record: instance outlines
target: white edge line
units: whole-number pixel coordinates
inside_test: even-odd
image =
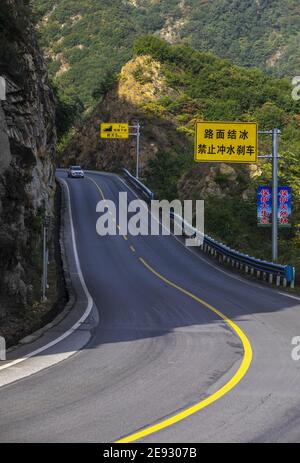
[[[300,301],[300,297],[284,293],[280,291],[276,291],[276,289],[266,288],[268,287],[263,287],[258,284],[246,280],[237,276],[233,275],[225,270],[212,263],[207,261],[207,260],[196,253],[193,250],[186,246],[172,233],[170,235],[177,241],[187,250],[193,254],[193,255],[201,260],[211,267],[231,278],[254,288],[258,288],[262,290],[266,289],[274,294],[279,294],[295,300]],[[124,180],[117,174],[112,174],[117,177],[136,198],[140,199],[138,196]],[[156,220],[157,220],[151,213],[148,207],[147,209],[150,215]],[[165,226],[159,221],[163,228]],[[100,174],[102,173],[97,173]]]
[[[57,344],[68,337],[81,326],[90,314],[94,303],[92,297],[89,292],[84,279],[80,265],[76,243],[75,239],[74,224],[73,225],[72,211],[70,193],[68,185],[66,181],[62,179],[58,179],[65,185],[67,193],[68,199],[68,209],[71,228],[71,232],[73,249],[77,270],[81,284],[87,298],[88,303],[86,309],[84,313],[78,321],[68,330],[60,336],[49,343],[30,353],[29,353],[24,357],[15,360],[7,364],[0,367],[0,371],[25,361],[30,358],[35,356]],[[75,354],[73,351],[71,355]]]

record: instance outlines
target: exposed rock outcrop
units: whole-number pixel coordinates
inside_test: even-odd
[[[41,224],[44,214],[51,216],[53,212],[54,178],[54,154],[56,141],[55,120],[55,104],[52,91],[49,86],[45,65],[33,34],[30,19],[30,10],[22,0],[2,0],[0,19],[0,75],[7,79],[6,100],[0,102],[0,318],[12,311],[17,311],[31,302],[32,292],[40,277],[36,272],[34,257],[39,247],[41,232]]]
[[[160,63],[149,56],[139,56],[129,62],[122,68],[116,88],[109,92],[83,125],[78,127],[74,136],[64,153],[61,161],[63,165],[78,163],[87,168],[96,168],[100,170],[116,170],[122,167],[135,169],[136,149],[136,140],[133,136],[126,140],[101,140],[99,134],[99,126],[101,122],[128,122],[133,125],[138,120],[142,127],[141,133],[140,162],[141,172],[146,167],[149,161],[155,157],[159,150],[171,151],[176,144],[177,150],[186,151],[187,138],[176,130],[178,123],[173,119],[161,117],[151,108],[150,112],[147,106],[153,104],[163,96],[173,97],[178,94],[171,87],[167,86],[166,80],[162,72]]]

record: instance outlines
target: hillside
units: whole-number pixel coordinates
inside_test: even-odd
[[[299,74],[300,64],[299,44],[300,32],[300,6],[298,0],[218,0],[208,1],[188,0],[191,10],[189,19],[182,31],[181,36],[197,49],[212,51],[223,57],[229,58],[241,65],[249,67],[256,66],[280,76],[292,77]],[[199,8],[199,4],[204,6]]]
[[[64,154],[64,164],[77,161],[88,167],[95,167],[106,170],[115,170],[123,166],[134,169],[135,158],[134,141],[108,141],[99,139],[99,122],[104,121],[134,121],[139,119],[142,125],[142,141],[141,164],[145,181],[162,198],[173,198],[178,196],[184,199],[197,198],[206,199],[206,231],[230,245],[263,257],[270,258],[270,230],[257,230],[256,221],[256,186],[270,181],[271,167],[269,162],[260,162],[259,166],[238,167],[227,164],[214,165],[206,164],[196,165],[193,160],[193,137],[195,120],[234,120],[257,121],[261,129],[269,129],[276,126],[282,129],[280,148],[282,156],[280,179],[281,183],[291,185],[294,191],[294,225],[292,229],[281,231],[281,260],[295,262],[299,251],[300,154],[300,125],[299,104],[291,100],[291,89],[287,80],[268,77],[259,71],[236,67],[231,62],[206,53],[201,53],[182,45],[172,46],[154,37],[144,37],[137,41],[134,49],[136,56],[122,68],[116,88],[109,92],[87,121],[78,128],[74,137]],[[270,140],[261,137],[260,149],[262,153],[270,153]]]
[[[34,36],[30,10],[24,0],[2,0],[0,15],[0,75],[6,79],[6,99],[0,102],[0,335],[5,336],[8,346],[41,325],[41,320],[46,312],[51,310],[53,300],[45,304],[40,304],[41,290],[41,265],[42,245],[41,240],[43,218],[46,214],[54,218],[54,194],[55,190],[54,167],[56,138],[55,121],[55,103],[53,94],[48,81],[46,67]],[[51,263],[49,270],[52,285],[51,292],[55,293],[53,278],[55,272]]]
[[[144,34],[156,34],[172,43],[184,42],[200,50],[213,52],[222,58],[230,58],[237,64],[252,67],[256,66],[280,76],[292,77],[299,74],[300,66],[299,44],[300,30],[300,9],[298,0],[233,0],[126,0],[120,1],[104,0],[33,0],[37,18],[37,27],[42,45],[49,65],[51,77],[70,94],[79,96],[86,106],[94,105],[93,93],[96,92],[96,100],[106,87],[110,85],[110,72],[117,72],[132,56],[132,45],[136,38]]]

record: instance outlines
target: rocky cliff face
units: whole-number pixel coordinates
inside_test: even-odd
[[[40,275],[36,274],[34,258],[39,248],[43,216],[46,214],[51,216],[53,212],[54,178],[54,152],[56,143],[54,98],[48,83],[46,69],[32,30],[29,8],[24,0],[2,0],[0,16],[0,75],[6,79],[6,100],[0,102],[0,319],[8,313],[20,310],[32,301],[35,282],[39,281]]]
[[[104,99],[95,109],[91,116],[84,124],[77,128],[74,136],[63,154],[61,161],[62,165],[79,164],[86,168],[96,168],[100,170],[116,171],[124,166],[134,171],[136,159],[136,137],[131,137],[127,140],[101,140],[99,134],[99,126],[101,122],[127,122],[134,125],[138,120],[141,124],[140,171],[147,167],[149,161],[155,157],[162,150],[170,152],[175,148],[184,153],[187,149],[187,141],[185,136],[176,130],[178,122],[163,117],[151,108],[160,97],[165,96],[174,97],[176,92],[168,86],[161,70],[161,64],[149,56],[140,56],[130,61],[122,68],[116,88],[109,92]]]

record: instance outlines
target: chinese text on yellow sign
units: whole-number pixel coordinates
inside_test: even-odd
[[[125,123],[102,123],[100,129],[100,134],[101,138],[121,139],[130,137],[129,136],[129,125]]]
[[[195,161],[200,162],[219,162],[242,163],[256,163],[258,155],[258,128],[256,123],[218,122],[196,122],[195,150]]]

